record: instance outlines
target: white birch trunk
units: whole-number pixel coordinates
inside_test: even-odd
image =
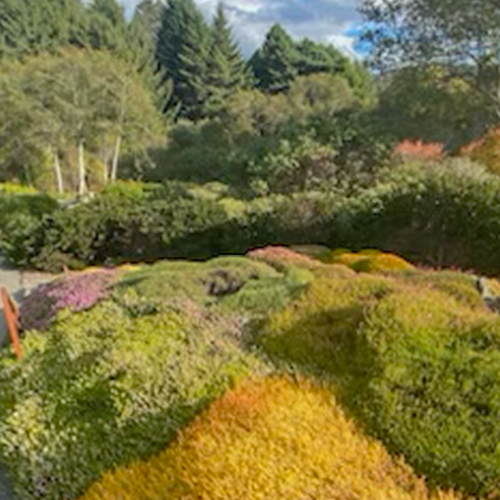
[[[84,146],[81,140],[78,145],[78,193],[80,196],[84,195],[87,190],[85,178],[85,165],[84,150]]]
[[[63,194],[64,192],[64,186],[61,168],[59,157],[56,149],[54,148],[53,148],[54,166],[55,173],[57,186],[57,190],[59,194]]]
[[[112,164],[111,179],[112,182],[115,182],[117,178],[118,165],[121,146],[122,137],[118,136],[116,140],[115,147]]]
[[[107,160],[102,162],[103,169],[102,174],[103,172],[103,184],[106,185],[108,184],[109,178],[109,169]]]

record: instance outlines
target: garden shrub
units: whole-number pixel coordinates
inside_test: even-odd
[[[290,247],[292,251],[306,255],[317,259],[325,263],[331,263],[332,259],[332,251],[328,247],[321,245],[294,245]]]
[[[270,246],[265,248],[257,249],[251,251],[247,254],[250,259],[258,260],[269,264],[280,270],[284,270],[289,266],[293,266],[302,267],[306,269],[312,269],[323,266],[320,262],[312,258],[292,250],[286,247]]]
[[[445,156],[445,151],[444,144],[438,143],[423,143],[422,141],[418,140],[414,142],[406,140],[396,145],[393,151],[393,159],[404,162],[409,161],[423,161],[430,160],[435,161],[442,160]]]
[[[220,257],[205,262],[167,261],[143,268],[137,272],[127,273],[119,285],[118,289],[134,288],[140,296],[151,301],[166,301],[178,298],[187,298],[204,305],[215,303],[218,297],[237,292],[250,282],[268,279],[276,279],[282,281],[283,276],[278,273],[275,269],[261,262],[257,262],[243,257]]]
[[[9,188],[0,190],[0,252],[7,258],[16,264],[26,266],[29,262],[29,257],[33,251],[37,251],[36,233],[43,220],[57,209],[57,202],[46,194],[26,192],[23,188],[19,191]]]
[[[367,255],[350,252],[341,252],[343,253],[337,252],[339,253],[334,254],[332,258],[333,263],[346,265],[348,267],[352,268],[354,264],[368,259]]]
[[[283,378],[248,381],[222,397],[180,434],[172,445],[157,456],[147,461],[135,463],[107,474],[84,495],[81,500],[154,500],[167,499],[253,500],[260,498],[272,500],[313,498],[319,500],[362,498],[377,500],[425,500],[432,499],[451,500],[459,497],[452,493],[428,492],[424,483],[401,461],[393,460],[379,443],[366,437],[348,420],[331,395],[326,391],[306,382],[295,383]]]
[[[61,310],[68,309],[72,312],[78,312],[89,309],[109,295],[111,287],[117,278],[116,272],[100,270],[92,273],[75,275],[68,277],[62,277],[50,283],[41,285],[31,292],[21,305],[20,312],[20,320],[22,328],[26,330],[36,329],[43,330],[47,328]]]
[[[366,191],[358,197],[348,200],[340,209],[336,210],[330,222],[330,229],[325,227],[324,239],[332,247],[339,244],[357,249],[369,246],[396,253],[413,262],[423,263],[436,267],[455,267],[463,269],[472,269],[488,274],[496,274],[500,269],[500,253],[495,250],[499,247],[500,221],[500,180],[474,164],[459,160],[452,162],[424,166],[418,164],[395,170],[390,176],[377,186]]]
[[[115,188],[98,196],[88,203],[66,210],[60,210],[38,228],[36,234],[37,248],[27,257],[35,267],[59,271],[62,263],[71,264],[76,261],[87,264],[96,264],[114,261],[152,260],[172,256],[212,256],[212,247],[218,239],[217,228],[226,221],[227,217],[223,207],[213,200],[195,199],[180,186],[170,185],[164,187],[156,186],[142,192],[134,186],[129,189]],[[67,262],[62,261],[61,256],[66,256]]]
[[[429,287],[443,292],[454,297],[457,301],[461,302],[465,305],[476,308],[484,309],[485,305],[476,287],[476,276],[456,271],[448,270],[414,270],[404,271],[399,274],[399,279],[422,288]],[[490,280],[492,288],[495,287],[495,282]]]
[[[249,282],[236,293],[225,298],[221,301],[222,310],[227,310],[235,312],[249,312],[255,314],[267,315],[271,311],[280,309],[284,307],[290,302],[300,297],[314,279],[314,275],[306,269],[291,267],[285,271],[284,276],[264,278],[256,281],[254,280]]]
[[[373,272],[396,271],[400,271],[413,269],[412,265],[404,259],[396,255],[390,254],[369,254],[363,254],[364,255],[370,255],[366,258],[355,262],[350,267],[357,272],[364,272],[368,273]]]
[[[0,452],[2,464],[7,470],[20,498],[54,500],[77,497],[105,471],[152,455],[163,449],[176,432],[207,404],[241,378],[260,370],[260,363],[241,351],[231,335],[233,324],[212,318],[208,319],[195,305],[188,308],[165,307],[155,312],[121,308],[113,302],[104,301],[90,310],[76,314],[61,312],[56,323],[43,333],[30,332],[23,341],[23,362],[14,362],[8,349],[0,353],[0,420]]]
[[[489,131],[480,139],[462,148],[460,152],[460,155],[471,158],[472,160],[484,165],[493,173],[497,175],[500,174],[500,129],[496,128]]]
[[[500,403],[498,397],[500,390],[500,318],[486,309],[467,305],[470,300],[469,291],[465,292],[461,281],[446,275],[433,275],[425,283],[416,271],[404,271],[390,278],[367,275],[341,279],[315,279],[304,296],[283,311],[272,313],[267,326],[256,337],[255,341],[273,360],[287,368],[292,363],[308,373],[329,381],[342,400],[366,425],[368,430],[383,441],[391,453],[403,455],[418,473],[445,487],[454,487],[474,495],[488,495],[497,491],[500,480],[500,460],[498,453],[500,438]]]

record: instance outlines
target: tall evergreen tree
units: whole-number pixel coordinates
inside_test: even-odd
[[[315,42],[306,38],[297,44],[297,48],[299,56],[297,63],[297,68],[299,75],[307,75],[326,72],[332,72],[330,73],[340,72],[348,60],[339,50],[334,47]]]
[[[88,24],[89,44],[94,49],[105,49],[113,52],[123,57],[127,56],[128,43],[127,36],[127,24],[124,9],[116,0],[93,0],[88,11]]]
[[[134,15],[131,24],[140,23],[145,33],[146,33],[150,36],[152,43],[156,44],[158,34],[161,24],[163,9],[163,2],[160,0],[142,0],[137,6],[134,12]]]
[[[195,120],[203,118],[203,105],[207,98],[208,64],[210,45],[210,30],[193,0],[168,0],[163,12],[161,25],[158,35],[156,53],[159,64],[164,69],[166,78],[173,80],[173,101],[180,106],[180,115]]]
[[[171,97],[172,90],[170,85],[163,85],[162,71],[155,56],[156,45],[163,11],[163,2],[160,0],[143,0],[137,5],[132,19],[128,27],[127,37],[129,44],[127,59],[136,67],[148,86],[157,94],[158,108],[165,109]]]
[[[251,80],[250,73],[240,51],[238,46],[234,41],[231,28],[226,17],[223,4],[219,2],[212,26],[212,38],[209,56],[208,79],[208,84],[210,93],[207,105],[207,109],[209,114],[217,113],[221,108],[226,98],[238,90],[247,87]]]
[[[266,91],[273,92],[277,92],[287,90],[292,82],[298,74],[297,66],[299,55],[295,44],[291,37],[280,25],[276,24],[271,29],[267,35],[263,46],[255,53],[250,62],[251,69],[252,68],[258,83],[258,87]]]
[[[10,56],[15,57],[21,57],[29,54],[49,51],[71,43],[79,43],[82,21],[85,17],[83,7],[79,0],[1,0],[0,5],[0,57]]]

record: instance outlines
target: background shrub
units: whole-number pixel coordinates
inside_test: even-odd
[[[47,195],[39,193],[32,193],[21,190],[4,187],[0,192],[0,253],[4,254],[8,259],[20,265],[28,265],[31,253],[31,249],[38,246],[35,242],[37,232],[44,218],[57,210],[57,202]]]
[[[464,269],[475,269],[484,273],[496,273],[500,268],[498,248],[500,244],[500,184],[497,178],[476,165],[458,160],[443,164],[411,165],[396,170],[377,186],[364,192],[361,196],[349,199],[341,208],[335,211],[330,226],[328,240],[331,247],[339,245],[353,248],[374,247],[399,254],[413,262],[418,262],[439,267],[456,267]]]

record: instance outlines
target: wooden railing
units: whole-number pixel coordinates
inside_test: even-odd
[[[19,338],[19,311],[17,306],[10,296],[5,288],[1,288],[0,292],[2,304],[3,306],[6,324],[8,328],[9,336],[13,346],[14,351],[18,359],[22,359],[22,350]]]

